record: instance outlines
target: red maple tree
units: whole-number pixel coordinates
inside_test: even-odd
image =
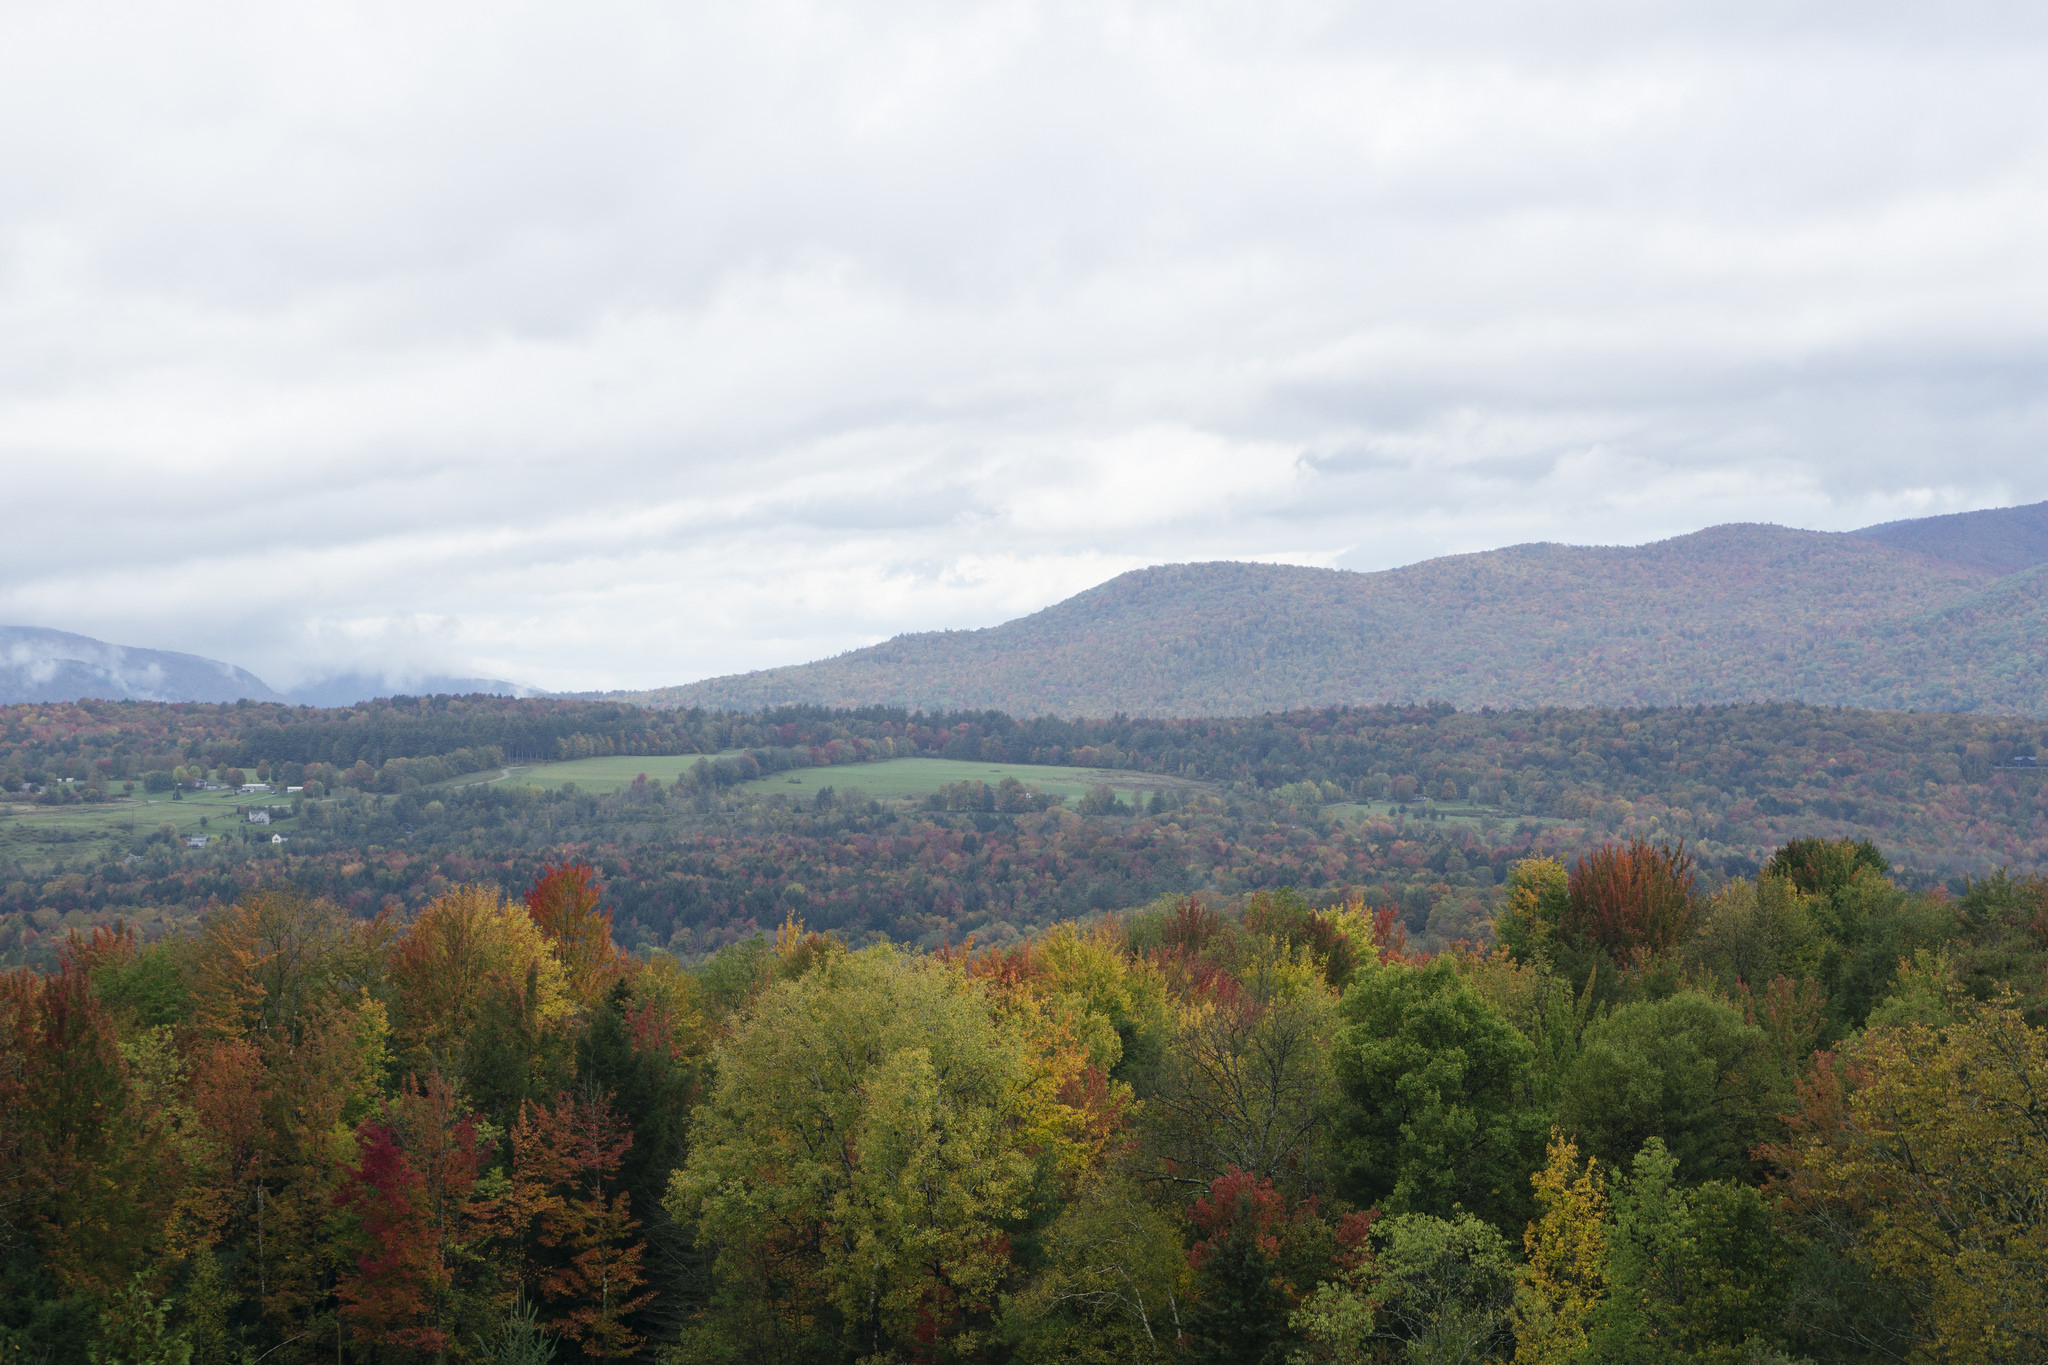
[[[366,1120],[358,1130],[361,1151],[356,1165],[347,1170],[336,1203],[356,1216],[364,1248],[337,1290],[350,1327],[384,1344],[443,1353],[452,1339],[459,1271],[492,1230],[489,1203],[475,1199],[477,1180],[487,1154],[472,1117],[461,1110],[451,1086],[438,1074],[431,1075],[424,1090],[409,1077],[404,1091],[387,1106],[383,1120]]]

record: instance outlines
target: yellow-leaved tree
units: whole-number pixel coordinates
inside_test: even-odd
[[[1793,1207],[1848,1228],[1849,1252],[1904,1297],[1927,1358],[1950,1363],[2048,1359],[2048,1031],[2028,1026],[2010,996],[1979,1003],[1951,987],[1948,1021],[1875,1027],[1844,1049],[1843,1085],[1836,1087],[1831,1069],[1821,1070],[1793,1141],[1773,1152],[1791,1171],[1785,1185]]]
[[[1549,1141],[1545,1167],[1532,1177],[1540,1214],[1525,1230],[1526,1267],[1516,1293],[1513,1314],[1517,1365],[1557,1365],[1586,1358],[1589,1326],[1606,1292],[1606,1251],[1608,1204],[1597,1161],[1588,1156],[1582,1169],[1576,1144],[1554,1128]]]
[[[1014,1024],[993,1018],[987,993],[955,964],[880,948],[818,955],[808,971],[767,984],[715,1054],[716,1085],[694,1117],[689,1159],[673,1178],[667,1207],[716,1258],[717,1292],[682,1343],[680,1359],[721,1359],[742,1348],[781,1360],[840,1350],[862,1357],[940,1351],[968,1359],[984,1345],[1010,1263],[1008,1233],[1021,1225],[1039,1170],[1068,1164],[1050,1147],[1075,1125],[1048,1112],[1060,1108],[1032,1046]]]
[[[461,1077],[467,1090],[504,1123],[525,1099],[550,1094],[566,1076],[568,1033],[575,1012],[565,973],[556,951],[522,905],[507,901],[495,887],[456,886],[423,909],[395,945],[389,968],[396,1004],[392,1021],[395,1048],[404,1066],[423,1076],[436,1071]]]

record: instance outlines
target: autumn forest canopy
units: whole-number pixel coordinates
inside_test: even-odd
[[[0,1199],[0,1359],[57,1362],[719,1362],[2016,1361],[2048,1358],[2048,810],[2036,777],[2039,721],[1770,705],[1607,711],[1330,708],[1231,720],[1019,720],[1000,713],[661,711],[607,703],[435,697],[341,708],[110,703],[0,707]]]

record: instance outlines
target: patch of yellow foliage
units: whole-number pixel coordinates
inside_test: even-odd
[[[1552,1365],[1585,1358],[1590,1322],[1606,1291],[1605,1267],[1608,1204],[1596,1160],[1588,1156],[1582,1171],[1575,1143],[1553,1128],[1545,1167],[1532,1177],[1541,1216],[1525,1230],[1526,1265],[1513,1309],[1517,1365]]]

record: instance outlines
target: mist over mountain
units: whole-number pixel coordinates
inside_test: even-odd
[[[262,701],[287,700],[254,675],[230,664],[186,653],[121,646],[70,633],[33,627],[0,626],[0,703],[70,701],[85,698],[179,701],[231,702],[245,697]]]
[[[1238,715],[1308,706],[1442,699],[1461,707],[1634,706],[1781,700],[1895,709],[2048,714],[2048,504],[1825,533],[1756,524],[1725,525],[1639,547],[1516,546],[1373,573],[1232,562],[1169,565],[1130,572],[1032,615],[988,629],[910,634],[826,660],[620,696],[650,704],[747,709],[794,703],[1000,709],[1018,715]]]
[[[521,697],[539,695],[538,690],[505,680],[442,675],[394,676],[363,672],[349,672],[312,680],[291,689],[290,699],[301,704],[322,707],[350,706],[362,701],[397,695],[428,696],[440,694],[457,695],[485,694]]]
[[[358,671],[322,676],[280,693],[248,671],[228,663],[191,654],[118,645],[71,633],[34,627],[0,626],[0,704],[66,702],[87,699],[163,701],[230,702],[245,699],[325,707],[348,706],[378,697],[445,694],[536,695],[536,690],[503,680],[439,675],[403,675]]]

